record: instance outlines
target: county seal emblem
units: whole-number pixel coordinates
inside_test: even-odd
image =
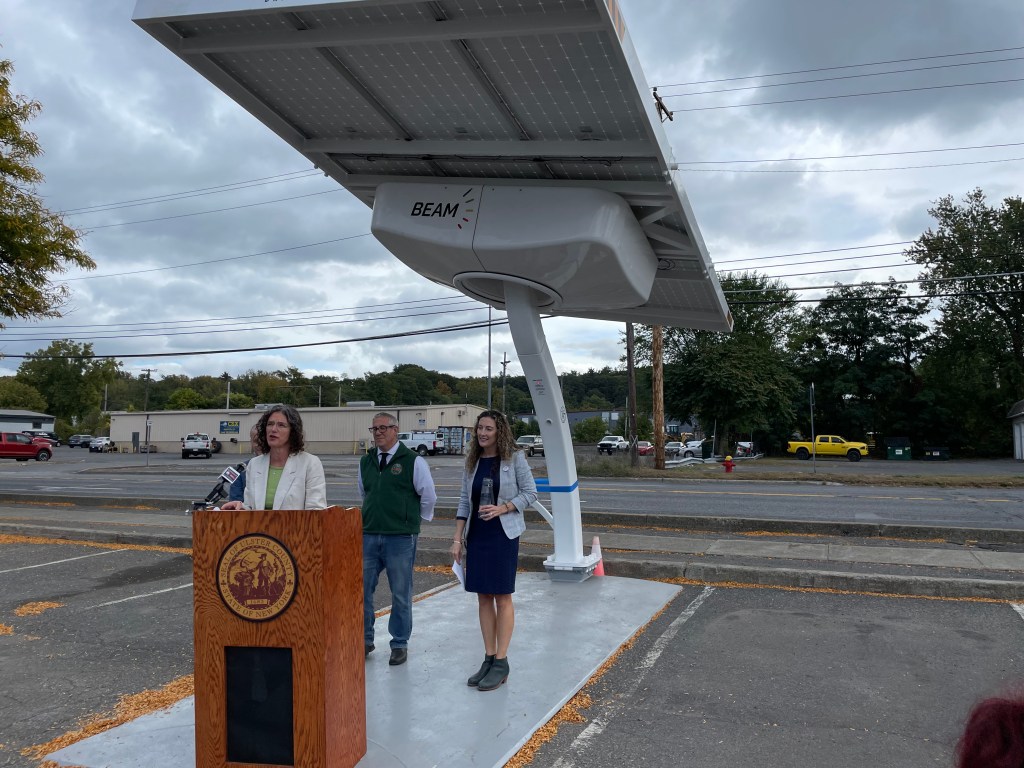
[[[217,568],[217,581],[220,594],[227,607],[238,616],[249,621],[265,621],[275,618],[286,610],[295,594],[297,586],[297,570],[291,553],[277,539],[261,534],[250,534],[238,538],[227,547],[222,554]]]

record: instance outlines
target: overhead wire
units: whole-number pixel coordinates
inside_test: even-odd
[[[168,202],[234,191],[290,181],[321,176],[321,172],[314,169],[309,169],[250,180],[178,192],[174,192],[149,197],[111,203],[98,204],[79,208],[58,211],[58,215],[79,215]]]
[[[913,62],[977,55],[983,55],[1024,50],[1024,46],[1018,46],[977,51],[935,55],[843,65],[770,73],[687,82],[675,84],[662,84],[654,87],[683,87],[695,85],[751,79],[813,73],[871,66],[880,66]]]
[[[681,108],[674,108],[673,112],[707,111],[759,106],[820,101],[883,95],[980,86],[985,85],[1006,84],[1024,81],[1024,78],[1009,78],[999,80],[981,81],[972,83],[946,84],[850,94],[839,94],[759,102],[750,102],[737,104]],[[670,98],[668,95],[662,98]]]
[[[263,331],[271,331],[295,328],[313,328],[327,325],[336,326],[348,324],[412,318],[419,318],[436,315],[483,311],[484,305],[457,309],[447,307],[441,310],[401,315],[384,316],[372,318],[360,318],[302,323],[279,323],[275,325],[252,326],[245,328],[190,329],[153,332],[140,332],[136,330],[129,334],[102,335],[88,334],[76,334],[76,340],[87,341],[119,339],[135,339],[139,338],[207,335],[225,333],[237,333]],[[28,337],[16,334],[11,336],[11,340],[22,342],[51,342],[60,337]]]
[[[355,338],[326,341],[225,349],[188,351],[182,352],[114,354],[92,354],[89,359],[123,359],[183,357],[282,350],[315,347],[427,335],[508,325],[508,319],[492,319],[492,320],[446,326],[436,328],[374,335]],[[45,359],[69,359],[80,360],[83,355],[44,355]],[[5,354],[5,357],[16,359],[39,358],[40,354]]]
[[[776,83],[758,83],[753,85],[702,91],[697,91],[682,93],[659,93],[662,98],[695,96],[770,88],[793,86],[871,77],[877,77],[941,69],[1018,61],[1024,58],[1019,56],[998,59],[938,65],[923,67],[856,74]]]
[[[345,191],[343,187],[295,196],[217,209],[139,220],[84,227],[88,231],[126,226],[138,224],[157,222],[230,211],[245,209],[275,203],[302,199]]]

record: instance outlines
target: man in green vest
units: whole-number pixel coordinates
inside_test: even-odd
[[[392,595],[392,604],[388,627],[391,638],[390,666],[401,665],[407,660],[409,639],[412,629],[412,575],[421,520],[432,520],[437,495],[427,462],[399,441],[397,420],[389,413],[377,413],[370,428],[376,447],[361,458],[357,485],[362,496],[363,538],[364,639],[366,657],[374,650],[374,617],[373,596],[382,570],[386,570]]]

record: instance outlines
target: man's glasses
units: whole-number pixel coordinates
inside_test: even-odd
[[[393,428],[397,428],[397,425],[384,425],[382,426],[374,426],[367,429],[372,433],[385,432],[389,429]]]

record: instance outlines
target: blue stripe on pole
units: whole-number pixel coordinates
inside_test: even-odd
[[[540,478],[535,481],[539,492],[540,491],[551,493],[570,493],[574,491],[578,488],[578,481],[574,482],[571,486],[551,486],[549,480],[545,478]]]

